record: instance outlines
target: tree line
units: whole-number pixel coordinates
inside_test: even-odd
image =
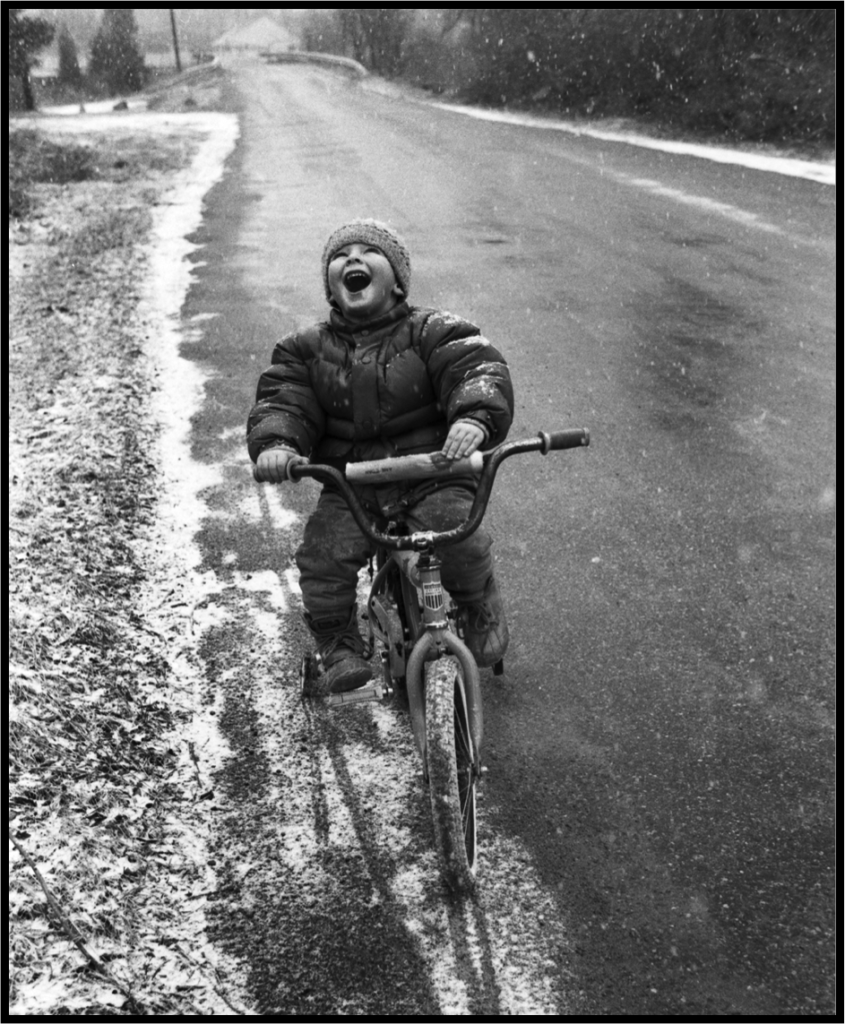
[[[303,48],[353,57],[373,72],[478,103],[544,110],[574,116],[633,117],[736,139],[833,143],[835,135],[836,72],[836,8],[602,8],[595,9],[549,8],[364,8],[308,9],[302,31]],[[86,85],[113,94],[141,89],[146,76],[133,9],[103,9],[100,24],[91,46]],[[8,9],[9,76],[17,79],[25,107],[35,104],[29,75],[39,50],[50,43],[57,29],[42,18],[24,16],[24,9]],[[73,39],[66,25],[59,25],[59,82],[72,89],[84,85]]]
[[[572,115],[652,118],[666,124],[742,139],[833,141],[835,128],[836,11],[832,8],[597,8],[400,9],[352,8],[315,10],[306,22],[304,46],[353,57],[378,74],[403,77],[432,90],[451,92],[471,101],[497,106],[530,107]]]
[[[57,42],[59,55],[58,78],[60,85],[72,90],[87,88],[113,95],[137,91],[145,84],[147,74],[133,9],[103,9],[100,24],[91,44],[87,73],[83,75],[79,62],[76,44],[66,24],[59,24]],[[35,97],[32,85],[31,70],[37,65],[39,52],[52,43],[58,27],[41,17],[25,15],[25,9],[10,9],[7,16],[8,74],[17,84],[22,105],[28,110],[35,109]],[[15,101],[14,93],[10,90],[11,103]]]

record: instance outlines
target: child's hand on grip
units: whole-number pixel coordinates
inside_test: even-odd
[[[295,452],[289,449],[278,447],[265,450],[259,454],[254,473],[255,479],[261,482],[281,483],[287,480],[288,465],[293,460],[297,460],[301,457]]]

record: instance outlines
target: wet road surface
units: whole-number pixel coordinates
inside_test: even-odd
[[[230,882],[218,921],[218,940],[250,963],[250,981],[262,1012],[401,1014],[790,1015],[828,1013],[833,1009],[835,494],[835,191],[828,186],[684,157],[468,118],[381,94],[306,66],[233,68],[244,134],[225,181],[211,194],[186,315],[195,332],[183,351],[210,372],[205,407],[193,423],[195,457],[223,467],[226,484],[209,490],[201,537],[207,568],[220,583],[204,653],[230,758],[220,780],[219,870]],[[390,221],[410,242],[413,302],[446,308],[474,320],[508,357],[518,398],[512,438],[572,425],[591,428],[591,449],[510,460],[501,472],[489,517],[513,636],[504,679],[486,679],[485,859],[478,907],[454,907],[437,888],[422,792],[403,725],[387,710],[340,719],[302,710],[293,693],[298,654],[305,644],[289,557],[316,492],[307,485],[270,492],[251,483],[242,430],[258,376],[280,336],[325,315],[318,263],[324,239],[343,220],[364,214]]]

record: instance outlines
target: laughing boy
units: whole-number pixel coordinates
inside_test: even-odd
[[[408,305],[411,268],[408,248],[386,224],[370,219],[346,223],[331,234],[322,254],[322,278],[330,308],[329,319],[287,336],[275,346],[270,367],[259,379],[255,404],[249,416],[247,443],[259,479],[279,483],[286,480],[289,460],[301,456],[343,470],[347,463],[415,453],[441,452],[452,461],[503,442],[513,418],[513,391],[506,361],[474,325],[449,313]],[[372,677],[356,619],[357,574],[373,553],[336,488],[325,485],[296,554],[306,620],[320,652],[331,693],[363,686]],[[442,581],[457,605],[466,643],[480,666],[493,666],[505,653],[509,638],[503,605],[494,576],[490,535],[481,527],[464,541],[448,548],[442,564]],[[356,488],[366,508],[383,522],[401,513],[417,529],[446,530],[465,518],[473,501],[474,481],[469,477],[422,483],[409,482]]]

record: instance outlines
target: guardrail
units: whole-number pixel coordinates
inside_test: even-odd
[[[188,66],[178,73],[174,68],[171,76],[163,76],[160,80],[156,81],[143,90],[144,95],[153,95],[171,88],[183,81],[188,82],[199,79],[207,75],[216,75],[222,72],[223,68],[219,58],[215,56],[213,60]]]
[[[352,72],[361,78],[369,74],[367,69],[361,64],[353,59],[331,54],[315,52],[289,50],[291,51],[263,51],[259,54],[270,63],[310,63]]]

